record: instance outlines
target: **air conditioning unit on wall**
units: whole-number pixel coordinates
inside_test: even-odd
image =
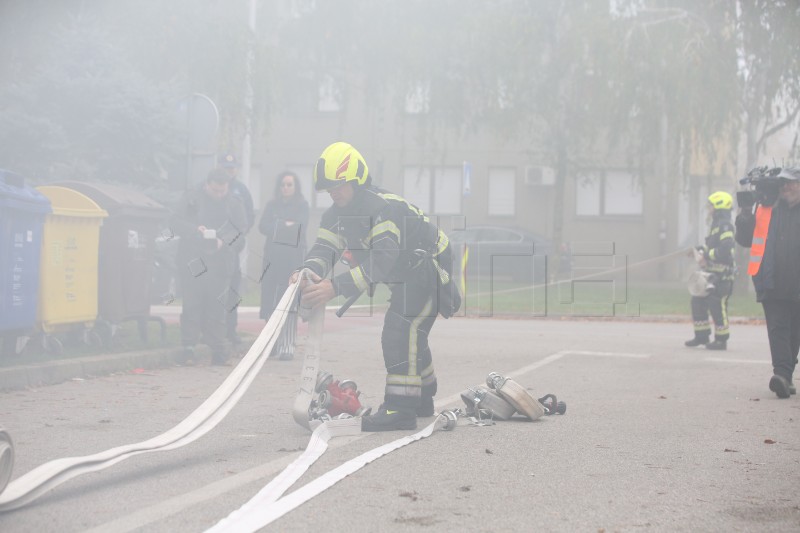
[[[526,186],[552,186],[555,182],[555,172],[553,168],[541,166],[529,166],[525,167],[524,182]]]

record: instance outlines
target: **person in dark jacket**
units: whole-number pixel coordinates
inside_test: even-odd
[[[731,294],[735,272],[734,259],[734,227],[731,221],[731,211],[733,204],[733,198],[728,192],[717,191],[709,195],[707,204],[711,220],[711,226],[704,246],[698,247],[697,252],[699,267],[709,275],[708,279],[710,286],[705,296],[691,296],[691,306],[694,330],[694,337],[684,343],[690,347],[703,345],[712,350],[725,350],[730,334],[727,308],[728,300]],[[714,342],[709,342],[711,330],[709,322],[709,312],[714,320]]]
[[[194,349],[201,337],[212,350],[212,364],[226,365],[229,357],[229,346],[225,334],[226,314],[230,312],[230,281],[238,256],[244,245],[242,230],[246,223],[245,212],[241,202],[229,193],[230,176],[222,168],[210,172],[205,183],[201,188],[188,191],[174,212],[171,221],[171,229],[180,238],[176,261],[181,281],[183,303],[181,316],[182,362],[189,364],[195,361]]]
[[[758,301],[762,303],[766,320],[774,375],[769,382],[769,388],[781,399],[796,393],[793,377],[800,349],[800,167],[783,168],[774,179],[780,180],[778,201],[771,205],[756,205],[750,209],[742,209],[736,218],[736,242],[751,249],[748,272],[752,277]]]
[[[248,234],[255,221],[254,203],[249,189],[238,177],[239,162],[233,154],[226,153],[219,160],[219,166],[230,175],[229,194],[240,201],[244,209],[246,222],[242,230],[243,238]],[[241,339],[237,332],[238,324],[238,304],[240,300],[242,275],[240,255],[237,255],[230,282],[231,292],[231,308],[226,317],[226,335],[228,340],[235,345],[241,344]],[[241,247],[244,248],[244,242]]]
[[[390,304],[385,316],[381,340],[386,376],[384,401],[376,413],[362,418],[362,431],[380,431],[416,428],[418,416],[433,416],[437,384],[428,337],[438,314],[448,317],[453,315],[460,304],[460,297],[450,276],[451,254],[448,238],[418,208],[399,196],[372,186],[366,162],[359,152],[348,143],[338,142],[326,147],[315,167],[314,181],[316,190],[327,190],[334,204],[323,213],[317,237],[304,262],[304,267],[311,272],[309,280],[301,280],[301,306],[311,308],[323,305],[339,294],[350,300],[365,292],[371,295],[376,284],[385,283],[391,291]],[[334,276],[334,267],[343,256],[347,258],[346,270]]]
[[[299,177],[294,173],[287,170],[278,175],[275,187],[273,199],[266,204],[259,223],[259,230],[265,237],[262,268],[260,317],[265,320],[269,319],[287,288],[290,275],[302,262],[306,252],[306,232],[309,216],[309,206],[302,193]],[[281,360],[288,360],[293,357],[296,328],[296,316],[291,316],[276,344],[275,350]]]

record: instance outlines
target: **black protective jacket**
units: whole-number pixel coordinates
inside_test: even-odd
[[[705,241],[706,255],[706,271],[713,272],[719,275],[723,281],[732,281],[735,275],[734,256],[734,226],[731,220],[730,210],[721,210],[714,210],[710,231]]]
[[[758,301],[771,300],[783,300],[800,301],[800,205],[791,208],[783,200],[779,200],[773,209],[769,225],[763,258],[758,273],[752,277]],[[736,217],[736,242],[745,247],[751,247],[755,226],[755,214],[750,211],[744,211]]]
[[[353,200],[345,207],[332,206],[323,213],[317,237],[303,264],[322,278],[327,277],[346,250],[350,255],[349,261],[350,270],[335,276],[332,281],[336,294],[349,298],[365,291],[372,291],[376,283],[402,283],[411,281],[424,284],[434,284],[436,279],[427,279],[414,269],[421,261],[417,249],[434,255],[442,251],[447,245],[447,237],[417,208],[401,197],[375,187],[356,188]]]

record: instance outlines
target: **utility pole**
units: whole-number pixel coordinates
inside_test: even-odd
[[[254,90],[253,87],[253,74],[255,57],[256,24],[257,0],[249,0],[248,30],[249,30],[248,43],[245,61],[244,132],[244,136],[242,144],[242,158],[240,179],[248,189],[252,190],[250,179],[253,124]]]

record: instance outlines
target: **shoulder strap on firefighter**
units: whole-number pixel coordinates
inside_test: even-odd
[[[749,276],[754,276],[758,273],[764,254],[770,220],[771,220],[772,208],[758,205],[755,215],[756,222],[753,235],[752,244],[750,250],[750,258],[747,271]]]

